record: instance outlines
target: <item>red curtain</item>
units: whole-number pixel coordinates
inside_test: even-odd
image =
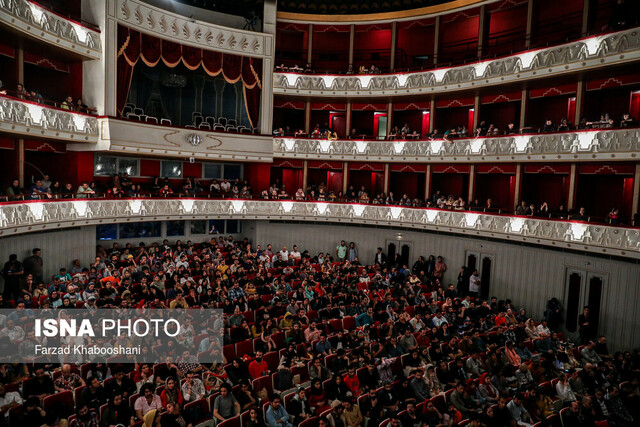
[[[212,51],[208,51],[204,50],[202,56],[202,62],[203,68],[207,74],[213,76],[217,76],[222,70],[222,53]]]
[[[240,79],[241,75],[242,57],[228,54],[224,54],[223,57],[222,68],[222,72],[225,79],[228,83],[236,83]]]
[[[161,43],[162,47],[162,59],[166,66],[172,68],[177,66],[180,62],[182,58],[182,45],[172,42],[163,39]]]
[[[161,47],[161,40],[155,37],[146,34],[142,34],[141,39],[141,58],[146,65],[150,67],[156,66],[160,60],[162,54]]]
[[[245,105],[246,112],[252,127],[257,127],[260,109],[261,93],[261,85],[262,59],[258,58],[252,58],[244,57],[242,63],[242,75]]]
[[[246,57],[205,50],[154,37],[123,26],[118,26],[117,79],[117,112],[121,114],[127,99],[131,83],[133,68],[140,58],[148,67],[155,67],[161,59],[165,65],[171,68],[176,67],[181,61],[189,70],[195,70],[202,66],[203,70],[211,76],[216,76],[222,72],[225,81],[233,85],[242,79],[245,98],[245,107],[252,126],[256,126],[260,110],[262,59]]]
[[[182,60],[184,64],[187,68],[191,70],[195,70],[199,67],[202,62],[202,49],[197,48],[190,46],[182,46]]]
[[[140,52],[140,33],[136,31],[119,26],[117,38],[118,40],[117,65],[117,93],[116,106],[118,114],[122,114],[123,109],[127,99],[130,86],[133,69],[139,58]]]

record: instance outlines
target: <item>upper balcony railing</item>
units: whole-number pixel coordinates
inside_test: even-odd
[[[195,199],[86,199],[55,201],[10,202],[0,205],[0,236],[80,226],[134,221],[207,219],[285,220],[399,227],[505,240],[617,256],[640,259],[640,229],[579,222],[471,212],[392,206],[295,201],[229,200]]]
[[[538,161],[615,160],[640,160],[640,128],[624,128],[607,130],[591,130],[556,133],[544,133],[495,137],[485,137],[464,139],[402,140],[386,141],[364,140],[340,140],[285,138],[274,138],[273,144],[274,157],[338,160],[398,162],[421,162],[446,163],[454,161]]]
[[[98,142],[99,131],[97,117],[81,113],[73,112],[11,97],[4,95],[0,95],[0,131],[34,137],[57,139],[69,142]]]
[[[47,9],[34,2],[27,0],[0,0],[0,22],[8,27],[32,37],[92,59],[101,59],[102,45],[99,31]]]
[[[428,71],[388,74],[330,75],[321,75],[280,72],[274,73],[274,94],[281,94],[307,96],[386,96],[393,95],[397,96],[447,92],[507,83],[604,67],[640,59],[640,28],[633,28],[626,30],[587,38],[556,46],[526,51],[514,55],[472,63],[463,66],[439,68]]]

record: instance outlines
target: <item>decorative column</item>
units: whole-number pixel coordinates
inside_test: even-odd
[[[436,104],[435,99],[431,99],[429,112],[430,110],[429,130],[430,133],[434,131],[435,127],[436,111]]]
[[[234,85],[234,87],[236,94],[236,101],[235,118],[237,123],[239,124],[242,116],[241,113],[242,110],[240,109],[244,107],[243,94],[243,90],[241,85]]]
[[[567,210],[572,211],[575,207],[575,194],[577,179],[577,164],[573,163],[571,165],[569,185],[569,190],[567,206]]]
[[[310,124],[311,118],[311,102],[306,100],[305,107],[304,129],[308,136],[309,135],[311,131],[310,132],[311,122]]]
[[[17,176],[21,187],[25,187],[25,179],[24,175],[25,165],[25,156],[24,139],[20,138],[15,140],[15,144],[17,167]],[[22,45],[22,41],[20,41],[19,46],[16,50],[16,65],[17,79],[19,83],[24,85],[24,51]]]
[[[424,193],[425,199],[425,203],[431,196],[431,172],[432,174],[431,168],[431,164],[427,164],[425,176],[425,195]]]
[[[389,135],[393,126],[393,103],[389,101],[387,108],[387,118],[386,135]]]
[[[309,24],[308,29],[308,36],[307,57],[307,61],[308,63],[312,63],[312,55],[313,35],[313,24]]]
[[[25,178],[24,174],[25,168],[25,148],[24,139],[20,138],[15,140],[15,146],[16,154],[18,179],[22,188],[26,187],[25,186]]]
[[[96,107],[99,115],[117,116],[117,29],[118,25],[115,10],[115,1],[103,1],[81,0],[81,18],[86,21],[95,23],[100,25],[100,35],[102,46],[102,60],[82,61],[82,99],[87,104]]]
[[[531,45],[532,27],[533,22],[534,0],[529,0],[528,2],[527,19],[526,26],[525,45],[525,49],[529,49]]]
[[[486,8],[484,4],[480,8],[479,20],[478,35],[478,41],[477,54],[478,58],[482,58],[483,54],[483,48],[486,42],[486,37],[487,17]]]
[[[573,125],[576,126],[580,121],[582,113],[583,108],[584,98],[585,86],[584,81],[581,77],[577,84],[576,98],[575,107],[575,114],[573,118],[568,118],[569,120],[573,119]]]
[[[276,0],[265,0],[263,11],[263,32],[271,37],[265,37],[265,42],[271,46],[265,46],[265,52],[268,56],[263,57],[261,101],[259,117],[259,123],[253,125],[259,128],[261,134],[270,134],[273,126],[273,103],[274,99],[273,92],[273,75],[275,56],[276,22]]]
[[[348,65],[349,65],[353,68],[354,53],[355,33],[355,24],[351,24],[350,26],[349,43],[349,52]],[[355,69],[354,72],[356,71]]]
[[[514,206],[513,204],[512,208],[514,211],[518,205],[519,205],[521,196],[521,188],[522,170],[522,166],[521,164],[517,164],[516,169],[514,195]]]
[[[475,165],[471,165],[470,167],[469,174],[469,179],[468,194],[467,203],[470,203],[473,199],[474,201],[475,185],[475,181],[476,177],[475,170]]]
[[[213,81],[216,94],[215,105],[215,113],[216,117],[220,117],[222,115],[223,107],[223,93],[225,88],[226,82],[221,79],[217,79]],[[263,78],[263,84],[266,83],[266,79]],[[263,65],[263,73],[265,67]],[[264,91],[264,85],[263,86],[263,93]],[[267,129],[264,130],[267,131]]]
[[[345,121],[346,133],[345,138],[348,138],[351,133],[352,112],[352,106],[351,101],[347,101],[346,106],[345,117]]]
[[[304,160],[303,163],[303,170],[302,185],[303,191],[307,192],[308,182],[308,160]]]
[[[635,172],[633,186],[632,211],[632,219],[639,212],[640,196],[640,163],[636,163]],[[639,224],[633,224],[637,226]]]
[[[433,64],[436,65],[438,64],[439,41],[440,25],[441,19],[441,15],[437,15],[439,16],[436,16],[435,25],[434,41],[433,58]]]
[[[349,170],[348,166],[348,162],[344,162],[343,167],[343,191],[342,189],[343,195],[345,195],[348,187],[348,174]]]
[[[528,99],[528,91],[527,89],[523,89],[521,95],[521,106],[520,117],[519,128],[522,129],[526,124],[526,115]]]
[[[397,21],[393,21],[392,24],[391,32],[390,61],[390,70],[392,73],[395,69],[395,58],[396,54],[397,36]]]
[[[591,0],[584,0],[583,7],[582,25],[581,30],[581,34],[583,37],[587,35],[589,31],[589,22],[591,18],[590,14],[591,4]]]
[[[474,101],[474,110],[473,125],[473,129],[469,129],[468,131],[470,135],[477,129],[479,121],[480,107],[480,96],[476,94]]]
[[[384,178],[383,193],[388,194],[389,190],[390,174],[390,165],[391,164],[387,163],[384,166]]]

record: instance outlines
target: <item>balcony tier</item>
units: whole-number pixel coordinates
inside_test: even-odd
[[[89,59],[100,59],[102,55],[102,45],[100,32],[85,26],[77,22],[55,13],[27,0],[0,0],[0,23],[14,30],[27,36],[74,53]]]
[[[205,219],[285,220],[399,227],[421,230],[498,239],[617,256],[640,259],[640,229],[576,222],[481,213],[391,206],[332,203],[281,201],[184,199],[85,199],[44,202],[39,201],[7,203],[0,205],[0,236],[98,224],[150,221]]]
[[[505,57],[478,62],[456,67],[440,68],[427,71],[391,74],[335,75],[321,75],[274,72],[274,94],[281,95],[347,97],[400,96],[442,93],[523,81],[596,69],[633,61],[640,59],[640,28],[633,29],[592,37],[561,45],[528,51]]]

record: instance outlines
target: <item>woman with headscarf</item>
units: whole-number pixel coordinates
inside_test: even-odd
[[[247,366],[242,359],[237,358],[232,361],[231,365],[226,370],[229,379],[233,385],[238,385],[242,379],[243,379],[251,383],[253,379],[251,377],[248,371]]]
[[[433,364],[428,364],[426,369],[426,373],[425,380],[427,384],[430,395],[433,397],[443,393],[443,387],[438,378],[435,371]]]
[[[336,375],[328,383],[325,388],[325,393],[328,398],[330,404],[335,400],[343,401],[349,396],[351,396],[351,392],[348,387],[344,382],[342,376]]]
[[[311,388],[308,399],[308,403],[311,408],[313,408],[315,416],[331,408],[328,404],[326,396],[322,386],[322,381],[317,378],[312,381]]]
[[[313,415],[306,396],[307,392],[303,387],[299,387],[295,395],[289,403],[288,408],[289,415],[293,417],[293,423],[296,425],[314,416]]]
[[[165,379],[165,387],[160,396],[162,403],[162,407],[166,410],[168,402],[175,402],[182,406],[184,401],[180,388],[177,381],[174,377],[170,376]]]
[[[160,413],[159,411],[154,409],[148,412],[144,415],[143,420],[143,427],[159,427],[161,426],[160,421]]]

